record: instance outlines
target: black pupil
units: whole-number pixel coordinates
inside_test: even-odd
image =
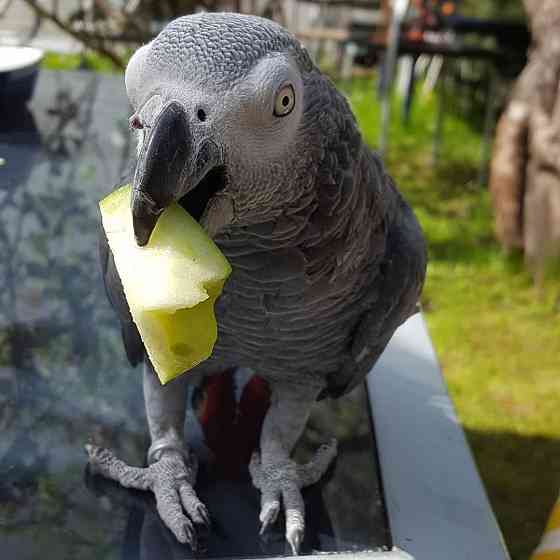
[[[197,113],[198,119],[203,122],[204,121],[206,120],[206,114],[204,110],[203,109],[199,109]]]
[[[289,97],[288,96],[284,96],[282,99],[282,103],[283,107],[287,107],[289,105],[290,101]]]

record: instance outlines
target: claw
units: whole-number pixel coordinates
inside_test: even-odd
[[[266,520],[262,522],[261,527],[259,531],[259,535],[262,536],[264,535],[273,522],[272,522],[268,519],[266,519]]]
[[[203,524],[206,528],[209,528],[211,524],[211,520],[207,509],[205,505],[201,503],[200,503],[198,507],[196,508],[199,516],[202,520]]]
[[[84,447],[89,459],[92,474],[100,474],[107,478],[117,481],[124,487],[142,490],[150,490],[155,494],[157,510],[163,522],[181,543],[188,543],[195,552],[198,548],[198,535],[194,524],[208,528],[210,524],[210,518],[206,508],[197,497],[193,487],[196,476],[196,467],[175,450],[171,450],[168,454],[163,453],[159,459],[146,468],[133,467],[120,460],[110,450],[87,443]]]
[[[304,465],[298,465],[289,459],[276,462],[263,466],[260,456],[255,453],[251,459],[250,472],[254,484],[261,492],[260,536],[276,521],[282,502],[286,520],[286,539],[290,546],[293,556],[298,554],[303,540],[305,528],[305,506],[301,492],[301,488],[314,484],[322,477],[336,456],[337,452],[337,441],[333,439],[318,449],[311,461]]]
[[[292,556],[297,556],[301,545],[303,535],[303,531],[299,529],[295,529],[291,530],[287,530],[286,539],[290,546],[292,551]]]
[[[190,522],[184,522],[184,528],[186,536],[186,541],[190,546],[193,551],[196,551],[198,547],[197,536],[196,531]]]
[[[259,534],[262,535],[266,532],[269,527],[275,523],[279,513],[280,507],[280,502],[276,500],[265,505],[262,510],[260,516],[260,520],[262,524],[260,529]]]
[[[84,447],[89,459],[90,463],[95,463],[112,456],[112,453],[107,449],[87,443]]]
[[[207,529],[210,527],[211,521],[206,506],[199,500],[190,484],[187,483],[182,485],[179,489],[180,500],[185,511],[190,518],[197,526],[201,526]]]

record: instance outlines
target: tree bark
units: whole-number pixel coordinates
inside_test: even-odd
[[[522,249],[524,253],[526,261],[536,279],[541,277],[549,260],[560,257],[560,15],[560,2],[556,0],[525,0],[525,6],[528,13],[533,39],[527,65],[516,83],[508,107],[501,117],[497,129],[490,174],[490,184],[495,214],[495,229],[498,238],[506,250]]]

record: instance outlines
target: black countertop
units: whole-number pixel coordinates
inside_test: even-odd
[[[41,72],[33,99],[27,108],[11,108],[0,113],[0,260],[0,428],[0,557],[8,559],[191,558],[190,547],[179,545],[158,519],[151,495],[122,489],[110,482],[88,475],[83,444],[91,440],[111,448],[131,464],[143,464],[148,441],[141,386],[141,369],[131,369],[126,360],[117,321],[105,297],[97,259],[98,200],[128,177],[135,149],[128,128],[129,109],[121,77],[79,72]],[[308,524],[302,552],[370,549],[391,544],[377,471],[377,461],[366,392],[360,388],[341,400],[318,403],[296,455],[302,459],[333,434],[339,438],[340,456],[324,481],[304,491]],[[208,391],[191,390],[192,409],[187,420],[188,432],[203,461],[196,490],[208,506],[214,523],[207,542],[208,557],[260,556],[286,553],[281,522],[264,541],[258,537],[259,495],[250,483],[244,464],[227,465],[218,459],[225,448],[242,449],[259,436],[235,424],[240,377],[223,374]]]

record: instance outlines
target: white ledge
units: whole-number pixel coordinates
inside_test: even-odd
[[[368,391],[374,420],[381,474],[390,528],[394,545],[407,551],[418,560],[465,560],[475,558],[487,560],[507,560],[509,556],[464,435],[447,392],[433,348],[422,316],[418,313],[400,327],[367,379]]]

